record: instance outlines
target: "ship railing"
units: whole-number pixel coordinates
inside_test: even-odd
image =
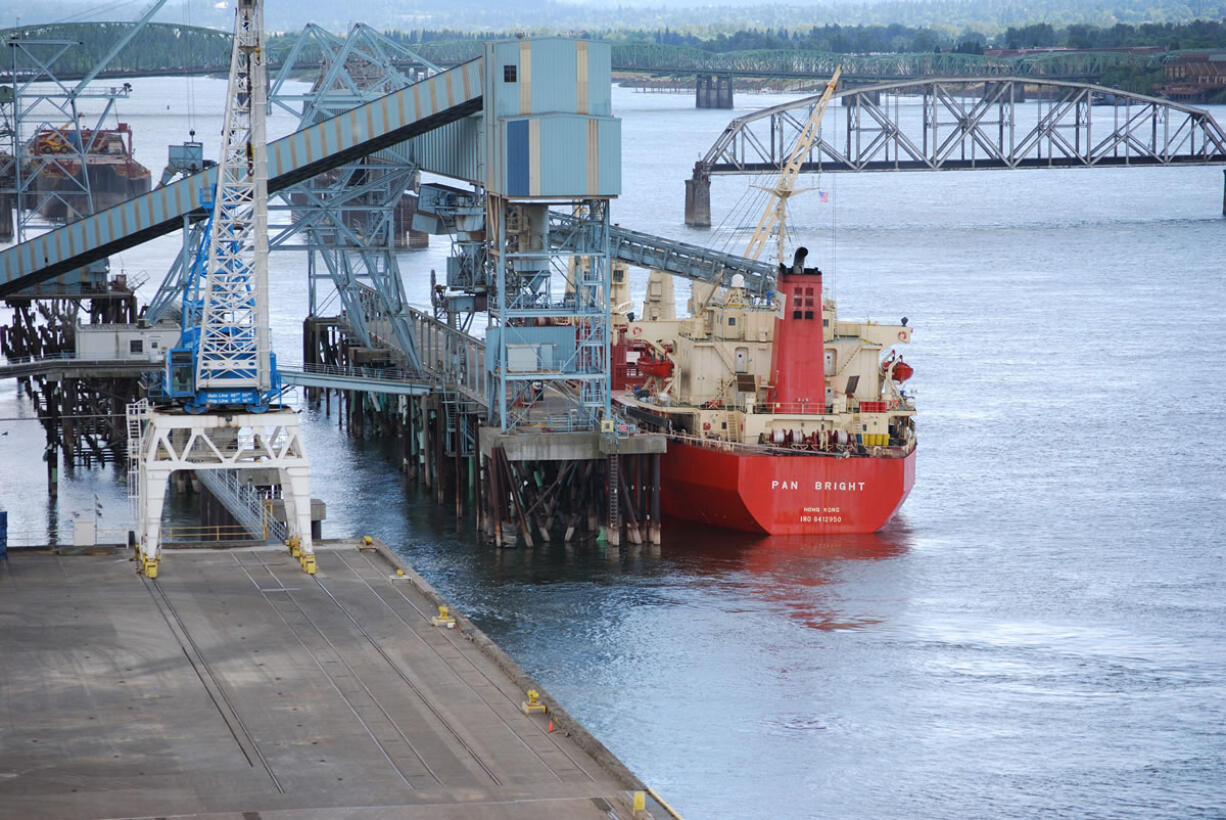
[[[838,458],[861,457],[905,457],[914,447],[913,441],[900,445],[885,445],[867,446],[856,443],[840,444],[833,444],[826,448],[815,448],[803,445],[784,446],[766,443],[735,442],[724,439],[699,436],[683,433],[673,432],[668,434],[670,439],[714,450],[758,455],[819,456]]]
[[[821,405],[814,402],[768,402],[755,404],[754,413],[765,414],[826,415],[834,414],[834,405]],[[860,400],[855,408],[849,408],[852,412],[871,413],[889,412],[896,410],[915,410],[914,402],[908,397],[878,401]]]

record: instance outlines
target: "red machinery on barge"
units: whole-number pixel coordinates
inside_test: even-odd
[[[91,211],[86,198],[81,166],[83,157],[94,213],[152,190],[150,170],[134,159],[132,151],[132,132],[125,122],[113,129],[76,129],[69,126],[41,128],[27,144],[30,157],[26,173],[35,175],[33,190],[40,195],[39,211],[44,218],[59,221],[71,221]]]

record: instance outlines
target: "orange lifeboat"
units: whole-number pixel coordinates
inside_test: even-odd
[[[662,359],[658,359],[654,357],[640,357],[638,361],[638,368],[643,375],[663,379],[671,377],[675,366],[673,361],[666,358]]]
[[[914,373],[913,367],[902,360],[901,358],[896,359],[892,356],[881,363],[883,371],[890,373],[891,367],[893,368],[891,376],[894,381],[901,383],[906,381],[912,377]]]

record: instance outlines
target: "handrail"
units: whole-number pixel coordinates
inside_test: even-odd
[[[71,362],[82,364],[123,364],[130,363],[134,366],[149,366],[144,369],[161,369],[165,357],[153,359],[119,355],[79,357],[69,350],[58,353],[39,356],[6,357],[0,365],[0,378],[6,368],[23,368],[44,363]],[[414,382],[424,381],[416,374],[403,368],[383,368],[351,365],[339,366],[318,364],[294,365],[278,365],[278,372],[298,372],[332,376],[350,377],[371,380]]]
[[[710,449],[747,452],[760,455],[817,456],[835,458],[869,457],[874,454],[895,457],[904,457],[915,447],[914,439],[902,446],[893,445],[885,446],[866,446],[866,453],[858,453],[856,444],[831,444],[829,450],[819,450],[796,447],[781,447],[764,444],[737,442],[721,439],[705,438],[684,433],[668,432],[669,439]]]
[[[147,357],[127,356],[117,354],[102,356],[78,357],[73,351],[60,351],[62,352],[36,356],[11,356],[1,357],[4,363],[0,363],[0,367],[42,363],[56,361],[103,362],[129,362],[147,364],[156,364],[160,360],[152,360]]]
[[[310,363],[301,365],[278,365],[278,372],[297,372],[330,376],[359,378],[367,380],[417,382],[424,381],[419,375],[410,370],[402,368],[385,368],[356,365],[332,365]]]

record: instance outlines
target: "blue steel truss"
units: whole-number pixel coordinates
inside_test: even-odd
[[[405,144],[393,144],[373,154],[362,156],[282,192],[276,210],[289,216],[288,224],[279,225],[272,245],[282,249],[304,249],[308,252],[309,314],[316,317],[332,302],[320,285],[332,287],[349,336],[360,346],[384,350],[415,373],[423,368],[410,327],[407,302],[395,251],[399,226],[396,210],[415,179],[418,169]],[[307,26],[290,51],[272,85],[272,102],[299,117],[300,127],[307,127],[405,88],[439,71],[437,67],[364,25],[355,25],[343,40],[313,24]],[[311,88],[302,94],[290,91],[285,82],[308,65],[318,70]]]

